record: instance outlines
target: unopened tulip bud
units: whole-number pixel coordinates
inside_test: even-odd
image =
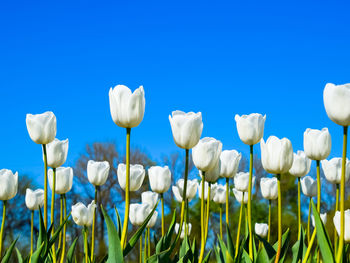
[[[150,185],[152,190],[153,191],[160,194],[168,191],[171,185],[171,174],[170,170],[167,166],[163,167],[159,166],[153,166],[148,169],[148,173]]]
[[[46,113],[32,115],[34,114],[27,114],[26,117],[26,121],[27,129],[31,139],[36,143],[39,144],[47,144],[51,142],[55,139],[56,133],[56,116],[52,113],[54,112],[44,112]]]
[[[305,196],[311,197],[315,197],[317,194],[317,181],[313,179],[313,178],[309,176],[306,176],[301,179],[301,185],[302,191]]]
[[[34,191],[30,190],[32,189],[27,188],[26,190],[25,201],[26,205],[29,210],[37,210],[44,205],[44,190],[42,189],[38,189]]]
[[[10,170],[6,169],[1,169],[0,172],[0,200],[4,201],[9,200],[16,196],[18,188],[18,172],[14,173]]]
[[[304,133],[304,150],[306,155],[312,160],[322,160],[326,159],[329,155],[331,150],[331,136],[328,130],[328,128],[323,128],[322,130],[312,129],[308,128]]]
[[[73,169],[70,167],[60,167],[56,169],[56,178],[55,193],[58,194],[65,194],[71,190],[73,182]],[[53,171],[51,168],[48,172],[48,175],[49,185],[52,191],[53,185]]]
[[[202,138],[192,150],[192,156],[194,164],[197,168],[197,169],[205,172],[213,169],[216,165],[220,157],[220,156],[222,149],[222,143],[214,138],[208,137],[204,137],[206,138]]]
[[[264,198],[268,200],[274,200],[278,198],[278,197],[277,178],[273,177],[274,178],[270,178],[264,177],[265,178],[261,178],[260,183],[261,193],[263,197]]]
[[[223,150],[220,156],[220,176],[226,178],[232,178],[236,175],[241,157],[241,153],[239,153],[235,150]]]
[[[91,160],[89,160],[87,166],[87,174],[89,182],[95,186],[100,186],[104,184],[107,180],[110,168],[109,162],[105,161],[99,162]]]
[[[302,177],[308,174],[310,170],[311,165],[311,161],[306,155],[303,151],[297,151],[297,153],[293,153],[293,162],[292,166],[289,171],[290,174],[296,177]]]
[[[266,119],[266,115],[262,116],[261,114],[255,113],[251,113],[253,114],[238,116],[240,115],[236,115],[235,118],[236,123],[239,136],[242,142],[248,145],[253,145],[259,143],[263,136],[264,130],[264,124]]]
[[[259,236],[263,238],[265,238],[267,236],[268,232],[268,224],[262,223],[255,223],[255,233]]]
[[[145,171],[142,165],[136,164],[134,165],[130,165],[130,191],[138,191],[142,185],[145,175]],[[126,187],[126,165],[124,164],[119,164],[118,167],[117,171],[118,181],[120,186],[124,191]]]
[[[68,139],[60,141],[61,140],[55,139],[51,142],[52,143],[47,144],[47,163],[49,167],[53,168],[57,168],[63,165],[65,162],[67,158],[68,150]]]

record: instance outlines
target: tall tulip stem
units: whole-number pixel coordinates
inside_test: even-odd
[[[63,228],[62,243],[62,250],[60,263],[63,263],[64,261],[65,256],[66,242],[66,234],[67,224],[64,224]],[[65,220],[67,216],[66,198],[66,195],[64,194],[62,194],[63,202],[63,219]]]
[[[220,238],[222,239],[223,238],[222,229],[222,207],[221,203],[219,208],[220,220]]]
[[[345,177],[346,167],[347,147],[347,137],[348,127],[344,125],[343,130],[343,144],[342,165],[341,175],[340,192],[340,211],[341,215],[340,220],[340,228],[339,245],[337,253],[337,263],[341,262],[344,243],[345,222]]]
[[[139,263],[142,263],[142,257],[143,243],[143,238],[141,234],[139,241]]]
[[[54,204],[55,206],[55,198],[56,180],[56,168],[52,168],[53,172],[53,184],[52,189],[51,206],[51,218],[52,232],[52,236],[54,233],[54,225],[55,209]],[[52,246],[52,253],[53,263],[56,263],[56,255],[55,242]]]
[[[301,225],[301,186],[300,177],[298,177],[298,240],[300,239]]]
[[[204,243],[205,233],[205,224],[204,220],[205,220],[204,216],[205,212],[205,202],[204,198],[205,186],[205,172],[202,172],[202,176],[201,191],[201,243]]]
[[[253,145],[250,145],[250,158],[249,173],[249,177],[248,196],[248,220],[249,240],[249,256],[252,261],[253,259],[253,244],[252,225],[251,204],[252,194],[252,183],[253,165]]]
[[[3,239],[4,228],[6,216],[6,210],[7,202],[5,199],[3,202],[3,210],[2,221],[0,233],[0,258],[2,257],[2,253]]]
[[[150,228],[148,228],[147,231],[147,235],[148,249],[148,257],[152,256],[151,255],[151,249],[150,234]]]
[[[277,176],[278,192],[278,247],[275,260],[275,263],[278,263],[280,258],[281,249],[282,241],[282,202],[281,197],[282,199],[281,188],[281,184],[280,180],[281,175],[277,173],[276,178]]]
[[[100,188],[99,186],[95,186],[95,196],[96,208],[94,209],[93,218],[92,230],[92,234],[91,239],[92,237],[91,244],[91,254],[90,259],[91,257],[91,262],[93,261],[94,257],[95,240],[95,236],[96,220],[97,209],[99,204],[98,203],[98,196]]]
[[[126,178],[125,197],[125,210],[123,226],[122,234],[121,239],[121,244],[122,248],[124,248],[126,243],[128,227],[129,212],[130,204],[129,187],[130,189],[130,138],[131,128],[127,128],[126,139]]]
[[[47,155],[46,146],[44,143],[42,146],[43,151],[44,169],[44,224],[45,228],[47,228],[48,216],[48,175],[47,170],[48,172],[47,159]]]
[[[308,245],[310,242],[310,226],[311,210],[311,202],[312,198],[310,196],[309,205],[308,219],[307,226],[307,231]]]
[[[211,184],[212,183],[208,182],[208,189],[206,213],[205,227],[204,242],[201,243],[201,248],[199,260],[200,263],[202,262],[204,256],[204,252],[207,239],[208,233],[209,220],[210,208],[210,200],[211,188]],[[202,199],[204,199],[204,195],[203,194]],[[202,184],[204,183],[203,181]]]
[[[269,212],[268,217],[268,231],[267,242],[270,242],[270,234],[271,230],[270,232],[271,226],[271,205],[272,201],[270,199],[269,202],[269,210],[268,214]]]
[[[160,195],[161,202],[162,212],[162,227],[161,225],[162,236],[166,235],[165,234],[165,225],[164,210],[164,197],[162,192]]]
[[[60,197],[60,220],[59,225],[61,225],[63,221],[63,198],[61,194]],[[62,242],[62,234],[63,236],[62,230],[59,235],[58,250],[60,249]]]
[[[88,263],[89,260],[88,255],[88,229],[85,225],[84,227],[84,231],[83,229],[84,235],[84,247],[85,259],[85,263]]]
[[[180,219],[180,223],[178,235],[180,235],[182,230],[184,220],[185,220],[184,216],[185,216],[186,203],[187,197],[187,190],[188,172],[189,154],[189,149],[186,149],[185,151],[186,153],[185,166],[184,185],[182,197],[181,212]]]
[[[147,259],[147,241],[148,233],[147,235],[148,229],[148,227],[145,232],[144,243],[143,258],[143,262],[145,263]]]
[[[30,254],[30,259],[33,253],[33,245],[34,239],[33,241],[34,237],[33,233],[34,231],[34,210],[31,210],[31,239]]]
[[[336,184],[336,199],[335,212],[339,210],[339,184]],[[334,251],[337,251],[337,248],[338,236],[336,228],[334,226]]]
[[[240,210],[238,226],[236,241],[235,258],[238,256],[239,246],[239,242],[241,229],[241,225],[243,210],[244,206],[243,201],[242,199],[242,202],[240,206]]]
[[[320,161],[318,160],[316,160],[317,179],[317,209],[318,213],[320,213],[321,201],[321,186],[320,169]]]
[[[226,222],[229,227],[229,191],[230,193],[229,188],[230,190],[229,185],[229,178],[226,178],[226,205],[225,203],[226,207]]]

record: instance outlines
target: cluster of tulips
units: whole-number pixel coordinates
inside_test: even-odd
[[[209,137],[201,138],[203,125],[201,113],[174,111],[169,117],[173,138],[177,146],[185,150],[184,178],[178,180],[173,186],[169,167],[154,166],[147,169],[151,191],[141,193],[141,203],[130,204],[130,192],[139,190],[144,180],[146,173],[144,167],[138,164],[130,164],[130,141],[131,129],[137,127],[143,119],[145,108],[145,98],[143,86],[133,92],[125,86],[119,85],[109,90],[110,111],[113,121],[119,126],[126,129],[126,162],[118,165],[117,173],[119,185],[125,191],[125,205],[123,225],[117,209],[116,213],[118,221],[117,228],[101,205],[107,227],[109,242],[108,255],[103,259],[108,262],[122,262],[124,258],[140,238],[140,262],[173,262],[170,257],[178,241],[182,239],[181,249],[174,257],[181,262],[209,262],[211,251],[204,256],[208,234],[211,200],[220,206],[220,225],[219,244],[213,248],[218,262],[282,262],[286,255],[286,238],[282,238],[282,200],[281,177],[291,175],[297,177],[298,199],[298,243],[296,249],[297,253],[293,257],[294,262],[307,262],[315,243],[318,262],[321,252],[324,262],[347,262],[347,247],[343,242],[350,242],[350,210],[345,210],[345,184],[350,176],[350,164],[346,157],[347,141],[347,128],[350,123],[350,84],[341,85],[327,84],[324,90],[324,105],[330,119],[343,127],[343,157],[327,160],[331,150],[331,135],[326,127],[320,130],[307,128],[304,134],[304,151],[293,152],[291,141],[286,138],[280,139],[271,135],[266,142],[263,138],[266,116],[256,113],[235,117],[238,134],[242,142],[250,147],[249,172],[237,172],[242,155],[235,150],[222,150],[223,146],[219,140]],[[56,140],[56,117],[51,111],[40,114],[27,114],[26,122],[29,135],[34,142],[42,145],[44,168],[44,189],[33,190],[27,189],[25,200],[27,206],[31,213],[31,250],[26,262],[72,262],[75,240],[66,255],[66,223],[71,215],[76,224],[83,227],[85,262],[95,262],[95,236],[96,208],[102,202],[98,198],[101,187],[108,179],[110,164],[106,161],[98,161],[90,160],[87,165],[87,175],[89,182],[95,186],[95,199],[87,206],[79,202],[71,207],[71,213],[67,215],[66,194],[71,190],[73,181],[73,169],[69,167],[62,167],[67,158],[68,148],[68,140]],[[260,142],[262,165],[266,172],[274,176],[260,179],[261,194],[269,203],[268,223],[256,223],[253,232],[252,219],[252,191],[255,181],[253,174],[253,148]],[[327,213],[321,214],[321,188],[320,169],[321,165],[327,181],[336,185],[336,212],[333,219],[335,230],[335,238],[332,246],[324,227],[327,217]],[[4,168],[0,173],[0,198],[3,202],[3,213],[0,237],[0,258],[2,255],[3,234],[5,230],[6,202],[17,194],[18,174]],[[189,214],[191,200],[195,198],[197,192],[201,202],[200,224],[201,228],[201,242],[199,250],[189,243],[192,224]],[[174,211],[173,219],[168,230],[165,229],[164,204],[164,194],[172,187],[173,196],[180,205],[180,218]],[[229,203],[231,191],[241,205],[236,241],[234,247],[229,230],[230,223]],[[150,229],[155,226],[158,216],[156,209],[159,203],[158,198],[161,202],[161,239],[156,245],[156,251],[151,256]],[[270,245],[271,213],[271,202],[277,199],[278,210],[278,240],[274,246]],[[301,217],[301,192],[310,199],[307,229],[307,245],[304,244],[305,238]],[[39,209],[40,221],[40,231],[36,250],[34,252],[33,235],[34,211]],[[199,172],[200,181],[188,179],[190,152],[191,148],[193,162]],[[56,195],[60,196],[60,218],[59,227],[55,231],[55,203]],[[245,238],[240,237],[243,210],[246,211],[247,234]],[[140,229],[128,240],[128,221]],[[316,161],[316,180],[306,174],[310,173],[311,160]],[[225,214],[227,243],[223,243],[223,208],[225,204]],[[48,221],[48,184],[51,189],[50,225]],[[7,262],[16,241],[14,241],[3,257],[3,262]],[[226,180],[225,186],[217,182],[220,177]],[[310,233],[310,220],[314,226],[314,231]],[[91,240],[88,240],[88,230],[91,226]],[[142,233],[146,233],[143,251]],[[317,197],[317,205],[313,204],[312,197]],[[254,241],[259,238],[258,252]],[[229,186],[231,177],[234,182],[234,187]]]

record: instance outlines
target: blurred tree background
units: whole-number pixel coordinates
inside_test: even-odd
[[[125,154],[119,151],[117,145],[111,142],[98,142],[87,145],[84,151],[75,163],[73,188],[67,195],[67,208],[69,213],[71,205],[78,202],[89,203],[94,199],[94,189],[87,179],[86,169],[88,160],[103,161],[109,161],[111,168],[107,183],[101,187],[99,200],[116,222],[116,216],[113,207],[117,207],[122,219],[124,208],[124,193],[118,184],[117,173],[117,164],[125,162]],[[9,201],[5,235],[5,247],[18,236],[20,237],[17,246],[24,256],[29,253],[30,239],[30,211],[26,208],[24,199],[26,188],[37,189],[38,187],[29,176],[20,175],[18,194],[15,198]],[[160,161],[155,161],[145,150],[134,147],[131,151],[131,164],[142,164],[146,171],[145,179],[140,190],[131,194],[131,203],[141,202],[141,193],[150,189],[147,173],[149,167],[155,165],[168,165],[172,173],[173,185],[178,179],[183,178],[184,170],[184,153],[179,151],[162,157]],[[297,240],[297,187],[296,178],[290,175],[282,175],[282,182],[283,232],[290,228],[291,234],[291,245]],[[254,174],[256,178],[253,193],[252,217],[254,226],[255,222],[267,222],[268,216],[268,202],[262,198],[260,191],[260,177],[269,176],[262,167],[259,156],[254,155]],[[322,205],[321,212],[328,212],[328,218],[326,226],[332,240],[334,231],[333,222],[335,197],[335,187],[326,181],[321,171],[322,185]],[[106,253],[108,240],[106,229],[100,208],[98,208],[96,230],[96,248],[97,258],[101,259]],[[200,245],[200,201],[198,197],[190,202],[190,221],[192,225],[191,238],[196,238],[197,244]],[[216,242],[219,231],[219,206],[211,202],[210,229],[207,245],[207,249],[212,248]],[[77,248],[78,262],[83,255],[83,241],[81,229],[70,219],[67,231],[67,242],[69,247],[75,236],[80,236]],[[231,192],[230,197],[230,232],[235,242],[240,206]],[[176,202],[170,189],[164,196],[166,207],[166,230],[170,222],[174,209],[180,210],[180,204]],[[309,199],[302,195],[302,216],[304,229],[306,229]],[[151,240],[159,240],[161,229],[161,210],[159,214],[157,223],[151,233]],[[277,201],[272,201],[272,226],[277,226]],[[201,180],[196,169],[190,159],[189,178]],[[248,171],[248,159],[243,156],[240,164],[239,171]],[[135,252],[128,255],[127,261],[136,261],[138,257],[138,246],[135,246]],[[271,239],[273,243],[277,240],[277,227],[271,227]],[[57,195],[56,210],[56,222],[59,222],[59,199]],[[129,223],[129,238],[137,229]],[[315,179],[315,170],[312,166],[310,174]],[[224,179],[219,179],[218,183],[225,184]],[[223,225],[223,233],[225,239],[226,231]],[[350,207],[350,202],[347,201],[346,208]],[[39,231],[35,223],[35,232]],[[231,179],[230,184],[233,188],[233,180]],[[36,212],[35,216],[37,221],[38,214]]]

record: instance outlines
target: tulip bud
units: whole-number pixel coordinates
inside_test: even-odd
[[[80,226],[84,226],[88,227],[92,225],[94,212],[96,208],[96,205],[94,199],[87,207],[82,203],[80,202],[72,206],[72,212],[71,212],[73,219],[76,224]]]
[[[109,93],[110,110],[113,121],[119,126],[125,128],[133,128],[139,125],[143,119],[144,115],[145,107],[145,98],[143,86],[141,86],[132,93],[130,89],[123,85],[118,85],[113,88],[110,88]]]
[[[110,168],[110,164],[106,161],[98,162],[93,160],[89,160],[87,166],[87,174],[89,182],[95,186],[100,186],[104,184],[105,184],[106,180],[107,180]]]
[[[293,149],[290,140],[286,138],[280,139],[275,136],[270,136],[266,142],[262,139],[260,146],[261,146],[261,156],[263,168],[269,173],[276,174],[283,174],[288,172],[292,165],[293,161]]]
[[[70,167],[60,167],[56,169],[56,178],[55,193],[58,194],[64,194],[70,191],[72,187],[73,179],[73,169]],[[53,171],[51,168],[48,172],[48,175],[49,185],[52,191],[53,188]]]
[[[65,162],[67,157],[68,151],[68,139],[60,141],[61,140],[55,139],[51,142],[52,143],[47,144],[47,163],[49,167],[56,168],[62,166]]]
[[[146,227],[149,228],[153,228],[157,220],[158,214],[157,210],[156,212],[155,210],[154,212]],[[151,208],[150,211],[152,211]]]
[[[153,166],[148,169],[148,173],[150,185],[152,190],[153,191],[160,194],[164,193],[168,191],[171,185],[171,174],[170,170],[167,166],[163,167],[159,166]]]
[[[183,239],[184,239],[185,235],[185,223],[183,223],[182,232],[181,230],[180,238]],[[189,223],[187,224],[188,228],[188,235],[192,234],[191,233],[191,229],[192,227],[191,223]],[[175,225],[175,231],[177,235],[179,231],[179,225],[177,222]]]
[[[210,201],[212,200],[216,193],[217,183],[211,185]],[[207,200],[208,196],[209,183],[205,181],[204,186],[204,200]],[[202,180],[199,184],[198,189],[198,196],[201,200],[202,196],[202,182],[203,182]]]
[[[342,160],[342,158],[333,158],[330,160],[325,160],[321,161],[322,168],[325,176],[328,181],[333,184],[340,184],[341,180]],[[346,161],[345,178],[345,182],[349,181],[350,173],[350,163],[348,159]]]
[[[248,192],[249,188],[249,172],[239,172],[234,178],[234,183],[235,187],[238,191],[247,192]],[[255,181],[255,176],[253,176],[252,179],[252,188],[253,188]]]
[[[220,156],[220,176],[226,178],[232,178],[236,175],[241,157],[241,153],[239,153],[235,150],[223,150]]]
[[[320,214],[320,218],[323,224],[326,225],[327,219],[327,213],[322,213],[324,214]],[[314,228],[315,226],[315,219],[313,214],[311,217],[312,220],[312,224]]]
[[[203,125],[202,120],[202,116],[201,112],[195,113],[193,112],[185,113],[181,111],[173,111],[171,117],[169,114],[169,119],[171,126],[173,137],[176,145],[181,148],[186,149],[191,149],[198,143],[202,133]]]
[[[296,177],[302,177],[309,173],[311,165],[311,161],[306,155],[303,151],[297,151],[297,155],[296,153],[293,153],[294,159],[293,157],[293,162],[292,166],[289,171],[290,174]]]
[[[17,194],[18,184],[18,174],[16,171],[15,175],[11,170],[5,169],[1,169],[0,172],[0,200],[4,201],[12,199]]]
[[[171,187],[175,198],[177,202],[182,202],[183,200],[184,183],[184,179],[179,179],[176,183],[176,185]],[[187,180],[187,183],[186,196],[189,202],[195,197],[197,190],[198,186],[198,182],[195,178],[194,180]]]
[[[329,155],[331,150],[331,136],[328,130],[328,128],[323,128],[322,130],[312,129],[308,128],[304,133],[304,149],[305,153],[308,157],[309,158],[313,160],[322,160],[326,159]]]
[[[34,114],[27,114],[26,117],[26,123],[28,132],[30,137],[35,143],[40,144],[47,144],[51,142],[55,139],[56,133],[56,117],[53,112],[44,112],[46,113],[32,115]]]
[[[144,203],[149,204],[150,208],[153,209],[157,203],[158,199],[158,194],[154,192],[150,191],[146,191],[141,194],[141,202]]]
[[[145,171],[142,165],[138,164],[134,164],[136,165],[130,165],[130,191],[138,191],[142,185],[145,175]],[[126,165],[124,164],[119,164],[117,170],[118,182],[121,187],[125,192],[126,184]]]
[[[130,208],[129,219],[132,225],[137,226],[141,226],[144,222],[150,213],[150,209],[149,205],[145,203],[140,203],[142,204],[130,204]]]
[[[348,243],[349,241],[350,243],[350,209],[346,209],[348,210],[345,210],[345,216],[344,227],[345,225],[344,234],[344,241]],[[336,211],[336,212],[333,218],[333,222],[335,227],[338,234],[339,237],[340,235],[340,231],[341,225],[340,221],[341,215],[340,211]]]
[[[216,165],[220,157],[220,156],[222,149],[222,143],[214,138],[206,137],[202,139],[193,147],[192,152],[192,157],[194,164],[197,168],[198,170],[205,171],[205,172],[213,169]]]
[[[317,194],[317,181],[313,179],[313,178],[309,176],[305,176],[305,177],[301,179],[301,183],[302,191],[305,196],[311,197],[315,197]]]
[[[260,183],[261,193],[263,197],[264,198],[268,200],[274,200],[278,198],[278,197],[277,178],[273,177],[274,178],[270,178],[264,177],[265,178],[261,178]]]
[[[234,188],[232,190],[235,197],[238,202],[242,204],[242,200],[244,204],[247,204],[248,200],[248,193],[243,192],[238,190]]]
[[[217,184],[216,186],[215,193],[213,197],[213,201],[218,204],[225,204],[226,202],[226,185]]]
[[[267,236],[268,232],[268,224],[262,223],[255,223],[255,233],[259,236],[263,238],[265,238]]]
[[[350,84],[339,85],[335,85],[331,83],[327,83],[324,90],[323,94],[324,104],[328,117],[334,122],[339,125],[344,126],[350,126]]]
[[[42,189],[38,189],[34,191],[30,190],[32,189],[27,188],[26,190],[25,201],[26,205],[29,210],[37,210],[44,205],[44,190]]]
[[[259,143],[263,136],[264,128],[264,124],[266,119],[266,115],[262,116],[261,114],[256,113],[252,113],[252,114],[240,116],[236,114],[235,119],[239,136],[242,142],[248,145],[253,145]]]

